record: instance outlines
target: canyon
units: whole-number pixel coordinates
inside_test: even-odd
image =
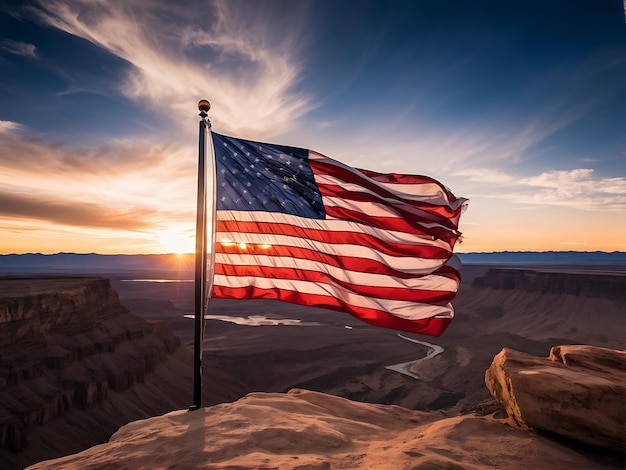
[[[470,265],[462,268],[465,279],[455,301],[457,316],[442,338],[423,338],[444,348],[444,352],[430,360],[417,364],[412,371],[421,381],[384,368],[423,357],[429,348],[399,338],[395,331],[371,327],[345,314],[269,301],[234,301],[211,299],[208,313],[223,316],[301,319],[301,324],[246,326],[214,319],[205,322],[203,405],[210,406],[220,403],[233,403],[250,393],[283,393],[296,389],[332,395],[364,404],[398,406],[451,418],[479,413],[504,417],[504,407],[495,402],[485,384],[485,372],[503,347],[544,358],[555,345],[586,344],[623,350],[626,346],[626,303],[621,286],[625,277],[621,271],[598,269],[588,272],[578,269],[512,268]],[[49,273],[36,279],[29,273],[0,280],[0,421],[1,431],[0,467],[10,469],[76,452],[105,441],[121,427],[133,421],[185,409],[191,404],[193,322],[183,316],[193,311],[193,283],[179,281],[188,277],[188,272],[143,271],[100,273],[86,271],[82,277],[58,277]],[[173,282],[137,282],[137,279],[159,279]]]

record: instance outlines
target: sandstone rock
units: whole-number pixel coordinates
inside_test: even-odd
[[[0,348],[37,339],[42,335],[61,327],[68,333],[77,333],[85,328],[89,328],[97,318],[103,319],[108,316],[114,316],[123,310],[116,292],[112,289],[108,280],[100,278],[59,278],[21,279],[3,279],[0,286]]]
[[[568,294],[583,297],[622,299],[626,298],[626,276],[618,273],[597,273],[591,276],[584,272],[553,272],[534,269],[504,269],[492,268],[484,276],[475,279],[472,284],[473,288],[487,287],[500,290],[521,290],[529,292]]]
[[[561,346],[552,348],[549,358],[540,358],[505,348],[495,357],[485,376],[486,385],[492,395],[504,405],[512,422],[526,429],[532,428],[549,431],[568,438],[617,451],[626,452],[626,352],[590,346]]]
[[[619,468],[615,463],[604,464],[543,436],[530,434],[510,427],[495,419],[470,415],[444,418],[439,414],[411,410],[391,405],[366,404],[311,391],[293,389],[288,393],[252,393],[237,401],[189,412],[182,410],[125,425],[109,441],[77,454],[36,464],[28,470],[77,469],[147,469],[151,468],[303,470],[307,469],[416,470],[440,469],[471,470],[536,468],[562,469]]]
[[[180,341],[163,322],[150,322],[135,316],[120,304],[118,296],[106,278],[71,278],[51,277],[35,279],[20,278],[0,280],[0,469],[20,467],[8,452],[28,452],[30,447],[38,448],[39,441],[28,439],[31,434],[69,414],[111,401],[123,401],[117,395],[146,382],[147,378],[179,348]],[[138,406],[134,416],[145,416],[152,412],[165,412],[181,405],[180,400],[154,405]],[[122,414],[111,416],[108,427],[115,429],[128,419]]]

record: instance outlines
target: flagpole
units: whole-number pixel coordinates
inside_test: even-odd
[[[206,170],[205,166],[206,146],[206,138],[211,122],[206,118],[211,104],[206,100],[201,100],[198,104],[199,115],[201,119],[199,123],[198,183],[197,202],[196,225],[195,273],[194,306],[194,344],[193,387],[193,404],[188,411],[196,410],[202,407],[202,374],[203,328],[207,288],[206,283],[206,240]]]
[[[214,282],[215,258],[216,231],[217,195],[217,170],[215,158],[215,150],[214,148],[210,120],[208,123],[208,147],[210,152],[209,165],[210,163],[211,187],[211,229],[209,243],[208,247],[210,255],[208,260],[209,264],[207,278],[206,282],[207,286],[206,304],[205,308],[208,309],[208,302],[211,297]]]

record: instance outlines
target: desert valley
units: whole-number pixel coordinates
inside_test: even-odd
[[[434,338],[373,327],[341,313],[271,301],[210,300],[205,330],[203,392],[203,410],[184,426],[198,428],[199,440],[214,439],[214,460],[198,463],[198,468],[510,468],[516,452],[493,438],[494,434],[507,439],[531,438],[536,454],[524,464],[541,462],[539,453],[553,453],[557,465],[575,465],[568,468],[620,468],[624,461],[619,449],[606,450],[540,432],[515,430],[517,437],[505,437],[514,429],[504,424],[507,414],[485,385],[485,373],[503,347],[545,359],[555,346],[583,344],[616,350],[626,350],[626,269],[622,263],[467,264],[462,268],[463,283],[455,301],[456,318],[442,337]],[[83,264],[83,269],[47,269],[6,273],[0,282],[3,326],[0,335],[0,425],[1,433],[0,468],[14,469],[77,452],[106,441],[125,423],[186,409],[192,402],[193,305],[193,284],[188,264],[179,269],[132,266],[110,268]],[[368,426],[393,429],[388,444],[399,452],[404,444],[391,438],[418,426],[443,420],[465,439],[481,431],[493,444],[458,444],[456,454],[434,439],[419,452],[405,449],[400,460],[375,463],[369,450],[339,455],[323,437],[330,429],[298,433],[298,417],[291,416],[293,401],[335,410],[330,413],[362,424],[364,414],[372,415]],[[246,441],[260,427],[275,456],[261,464],[255,461],[256,446]],[[111,468],[112,463],[92,456],[61,465],[41,463],[37,468]],[[123,436],[163,429],[162,439],[176,439],[160,423],[147,421],[142,432],[138,421]],[[500,427],[470,430],[477,423],[463,420],[486,416]],[[162,416],[174,428],[182,425],[183,412]],[[293,435],[269,432],[293,421]],[[318,456],[299,448],[299,440],[319,449]],[[144,468],[160,461],[157,447],[152,457],[145,457]],[[342,428],[343,438],[356,442],[350,431]],[[269,423],[283,416],[282,426]],[[503,452],[513,459],[506,465]],[[250,454],[248,464],[241,454]],[[198,455],[209,455],[204,447]]]

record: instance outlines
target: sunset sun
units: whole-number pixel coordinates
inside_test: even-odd
[[[158,245],[160,246],[163,253],[171,253],[175,254],[192,253],[195,251],[194,244],[195,243],[193,237],[183,233],[174,231],[167,230],[159,233],[158,238]]]

